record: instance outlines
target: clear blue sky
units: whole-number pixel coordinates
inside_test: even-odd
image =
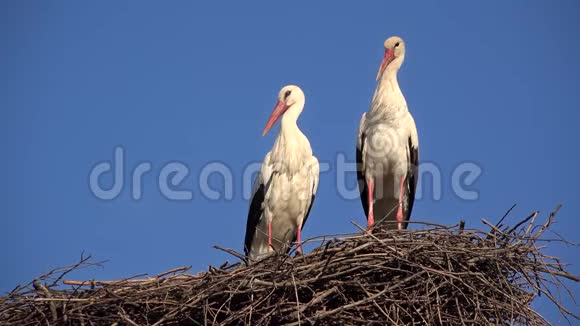
[[[382,43],[387,36],[400,35],[407,41],[407,58],[399,75],[401,86],[417,124],[421,143],[420,160],[436,165],[443,174],[442,198],[432,200],[430,182],[425,183],[423,198],[416,202],[413,219],[453,224],[463,217],[471,227],[480,227],[480,217],[494,222],[514,203],[519,204],[512,216],[521,218],[537,208],[544,216],[559,203],[563,203],[556,228],[565,237],[578,242],[579,191],[578,144],[580,113],[580,5],[575,1],[516,1],[418,3],[371,1],[353,7],[341,2],[224,2],[202,5],[189,1],[154,2],[0,1],[0,143],[2,148],[0,199],[0,291],[6,291],[54,267],[74,262],[83,251],[108,262],[102,270],[73,274],[77,278],[115,279],[143,273],[158,273],[177,266],[192,265],[195,272],[232,258],[211,248],[215,244],[242,250],[248,202],[242,198],[242,171],[247,164],[261,160],[272,144],[278,128],[265,138],[260,135],[281,86],[292,83],[302,86],[308,102],[299,122],[320,161],[331,162],[331,171],[321,175],[318,196],[303,237],[355,230],[350,221],[365,224],[359,199],[345,200],[337,192],[335,157],[341,152],[354,161],[355,136],[361,114],[367,110],[375,84],[374,78],[383,53]],[[89,191],[89,174],[94,164],[111,159],[116,145],[125,148],[125,186],[117,200],[99,200]],[[232,168],[235,188],[232,201],[204,199],[198,181],[201,170],[209,162],[220,162]],[[175,161],[183,162],[191,172],[180,188],[193,191],[192,201],[169,201],[158,190],[157,177],[164,164]],[[475,162],[483,173],[470,188],[479,191],[479,200],[462,200],[451,191],[451,173],[461,162]],[[153,168],[144,178],[142,199],[131,199],[130,173],[138,163],[147,161]],[[572,263],[571,270],[580,275],[578,250],[561,247],[549,251]],[[554,321],[556,317],[552,308],[543,305],[540,310]],[[110,174],[102,179],[103,187],[112,183]],[[352,187],[356,176],[349,173],[347,180]],[[211,185],[220,186],[219,178],[211,177]]]

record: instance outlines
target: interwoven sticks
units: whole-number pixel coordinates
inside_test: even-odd
[[[228,264],[193,275],[187,274],[187,268],[179,268],[151,278],[114,281],[62,281],[67,272],[92,265],[86,258],[70,268],[57,270],[13,291],[0,299],[0,325],[229,325],[248,324],[257,325],[362,324],[393,325],[458,324],[518,324],[541,325],[549,324],[529,305],[539,293],[551,300],[570,322],[579,318],[561,305],[552,291],[565,288],[562,279],[578,281],[579,277],[568,274],[558,259],[543,254],[543,246],[564,240],[546,238],[554,213],[542,225],[536,222],[537,214],[532,214],[514,228],[488,224],[492,231],[469,230],[460,225],[449,227],[430,225],[423,230],[388,231],[376,230],[372,235],[365,232],[322,242],[312,253],[297,257],[282,255],[272,257],[247,267],[240,263]]]

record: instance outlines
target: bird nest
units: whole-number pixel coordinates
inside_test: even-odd
[[[56,270],[12,291],[0,299],[0,325],[163,325],[252,324],[256,325],[347,324],[407,325],[412,324],[510,324],[542,325],[550,323],[531,307],[531,302],[539,295],[546,296],[569,322],[577,321],[579,317],[560,304],[554,291],[567,290],[563,280],[580,281],[579,277],[569,274],[559,260],[542,252],[546,243],[567,242],[560,238],[547,238],[554,212],[542,223],[537,223],[537,211],[512,227],[484,222],[490,227],[489,231],[465,229],[463,223],[453,226],[425,225],[422,230],[389,231],[380,229],[331,239],[317,238],[320,244],[313,252],[302,256],[276,255],[246,267],[243,263],[225,264],[194,275],[188,274],[186,268],[175,269],[154,277],[113,281],[64,281],[67,274],[81,268],[96,265],[87,258],[72,266]],[[222,248],[242,259],[242,255]]]

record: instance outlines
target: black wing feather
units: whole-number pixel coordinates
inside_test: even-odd
[[[357,176],[361,202],[366,216],[368,217],[368,212],[369,210],[367,196],[368,198],[368,192],[365,178],[363,168],[363,151],[365,143],[366,138],[364,132],[361,135],[361,147],[356,149]]]
[[[249,255],[252,242],[255,233],[263,212],[262,204],[264,200],[265,196],[265,187],[263,183],[259,185],[259,186],[253,196],[248,213],[246,230],[244,248],[245,256]]]
[[[407,191],[406,202],[406,211],[404,215],[405,222],[410,219],[414,203],[418,178],[418,165],[419,157],[418,148],[414,146],[411,137],[409,137],[408,142],[408,169],[407,174],[405,180],[405,186]],[[404,223],[403,228],[407,228],[408,223]]]

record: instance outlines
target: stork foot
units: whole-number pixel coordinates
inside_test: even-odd
[[[301,229],[302,227],[301,222],[297,227],[296,238],[297,242],[296,240],[297,249],[296,247],[296,253],[301,255],[303,254],[302,250],[301,241]]]
[[[399,205],[399,206],[396,217],[398,230],[402,230],[403,228],[403,216],[402,205]]]
[[[303,251],[301,246],[299,242],[297,245],[296,252],[295,250],[296,254],[297,255],[303,255]]]
[[[397,225],[398,230],[402,230],[403,228],[403,217],[402,202],[404,193],[403,188],[404,190],[404,178],[402,175],[400,178],[400,184],[399,201],[397,213],[396,215]]]
[[[370,231],[373,229],[374,225],[374,214],[371,213],[373,212],[369,212],[369,214],[367,224],[367,230]]]
[[[271,222],[269,223],[268,224],[268,250],[270,253],[274,252],[274,249],[272,243],[272,226]]]
[[[373,198],[374,186],[372,181],[371,180],[367,180],[368,192],[368,199],[367,197],[368,204],[368,208],[367,227],[367,231],[371,231],[374,225],[374,202]]]

